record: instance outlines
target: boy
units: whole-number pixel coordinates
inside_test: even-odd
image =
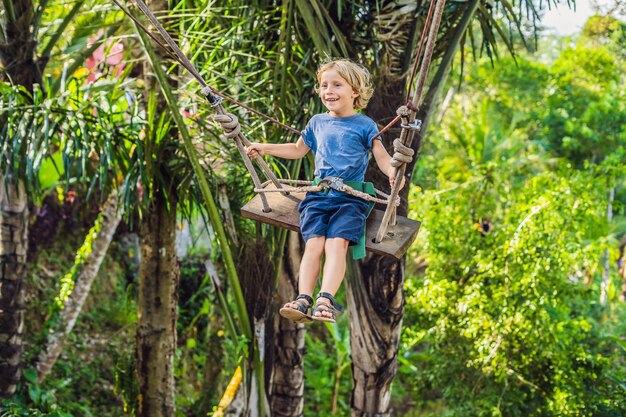
[[[378,166],[389,178],[390,184],[393,188],[395,169],[390,165],[391,158],[383,146],[380,138],[371,140],[379,133],[375,122],[367,116],[357,113],[356,109],[364,109],[373,93],[370,74],[365,68],[348,60],[339,59],[324,63],[317,72],[318,85],[315,90],[329,112],[313,116],[296,143],[278,144],[253,143],[247,147],[247,154],[252,157],[266,154],[288,159],[302,158],[311,150],[315,156],[315,177],[321,179],[335,176],[345,181],[363,181],[371,149]],[[359,241],[366,219],[369,203],[361,199],[332,189],[327,193],[308,193],[299,206],[301,233],[306,244],[299,272],[299,294],[295,300],[284,305],[279,312],[283,317],[299,322],[314,320],[335,322],[337,311],[343,308],[333,299],[345,275],[347,248]],[[312,314],[313,303],[312,294],[319,274],[322,254],[325,258],[321,288]]]

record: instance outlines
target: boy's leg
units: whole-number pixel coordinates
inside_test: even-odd
[[[342,238],[327,238],[325,244],[325,261],[321,288],[321,292],[327,292],[334,296],[338,290],[343,280],[346,268],[346,257],[349,241]],[[315,316],[331,318],[332,314],[325,311],[317,311]],[[320,297],[321,302],[331,305],[331,301],[324,297]]]
[[[326,238],[323,236],[318,236],[307,239],[299,270],[299,275],[298,288],[299,294],[305,294],[309,296],[312,296],[320,271],[321,257],[324,252]],[[295,308],[294,302],[289,302],[284,305],[284,307]]]

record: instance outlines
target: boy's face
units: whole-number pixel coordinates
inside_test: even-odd
[[[359,96],[345,79],[339,75],[335,69],[331,68],[322,73],[320,78],[319,93],[321,99],[323,103],[328,110],[331,116],[340,117],[347,117],[355,114],[354,105],[354,99]]]

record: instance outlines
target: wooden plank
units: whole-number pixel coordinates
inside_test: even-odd
[[[420,222],[397,215],[397,224],[388,227],[387,236],[378,244],[373,242],[385,212],[374,209],[367,220],[366,233],[366,250],[375,253],[394,257],[400,259],[408,249],[415,239],[419,230]],[[260,195],[253,197],[241,210],[242,215],[247,218],[294,231],[299,231],[299,217],[297,206],[304,197],[305,193],[292,194],[285,196],[280,193],[265,193],[271,210],[269,213],[264,213]],[[267,188],[275,188],[272,184]]]

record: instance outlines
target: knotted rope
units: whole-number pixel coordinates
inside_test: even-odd
[[[394,149],[394,153],[392,159],[390,163],[392,167],[396,168],[404,164],[412,162],[415,151],[411,148],[404,145],[399,138],[396,138],[393,143]]]
[[[214,115],[213,119],[220,124],[227,138],[232,139],[236,138],[241,132],[241,126],[238,120],[238,118],[231,113],[226,113],[224,114],[218,114]]]
[[[321,183],[317,185],[312,185],[313,181],[302,180],[278,179],[281,184],[288,184],[290,183],[300,185],[302,185],[297,187],[283,187],[279,189],[266,189],[265,187],[270,184],[270,180],[263,183],[260,188],[255,188],[253,192],[260,193],[272,193],[279,192],[296,193],[321,192],[332,188],[325,184]],[[366,193],[357,190],[344,183],[341,191],[364,200],[385,205],[389,205],[389,195],[377,189],[375,189],[376,194],[384,198],[378,198]],[[400,198],[398,196],[395,201],[395,206],[399,206],[400,202]]]

